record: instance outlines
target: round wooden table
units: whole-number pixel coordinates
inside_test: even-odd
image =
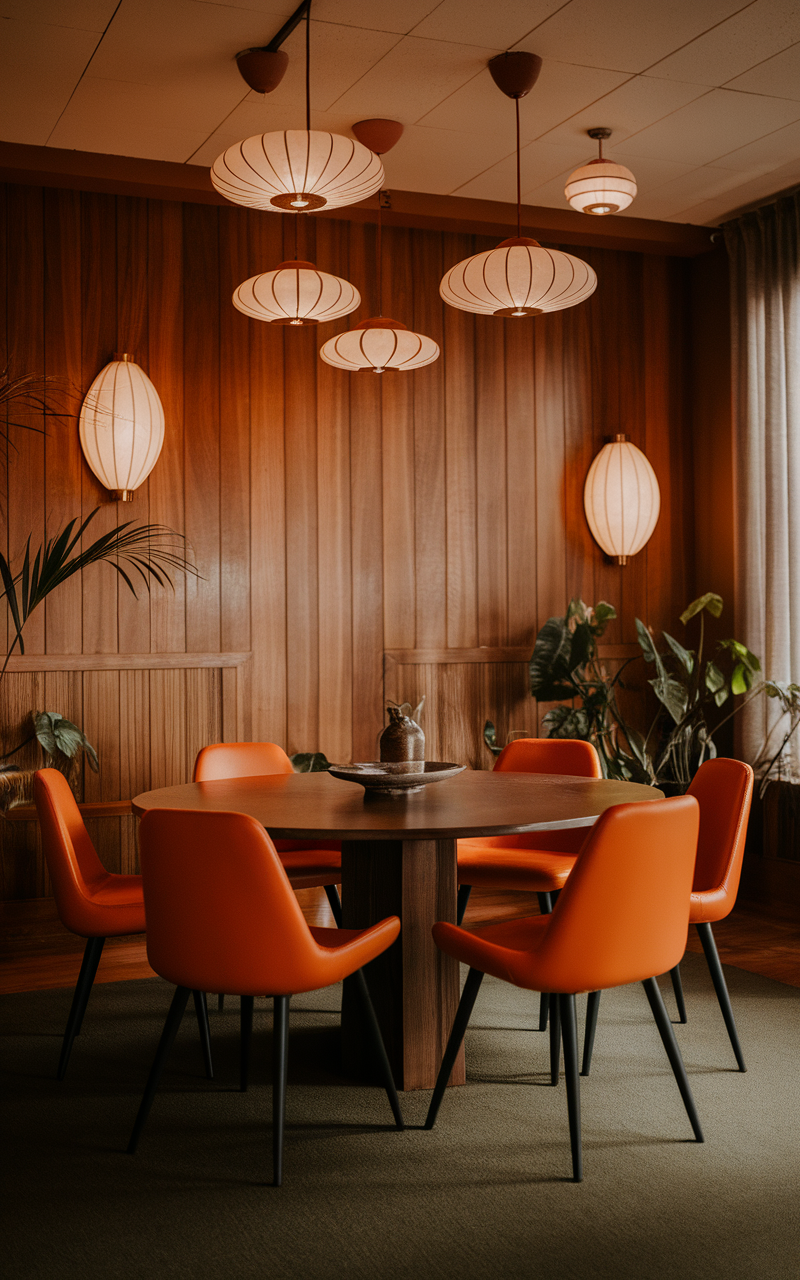
[[[455,921],[457,886],[456,841],[461,838],[502,835],[552,828],[591,826],[602,811],[617,803],[661,799],[661,791],[639,784],[548,775],[467,771],[403,798],[368,797],[360,785],[334,779],[326,773],[298,774],[186,784],[145,793],[134,798],[133,809],[140,815],[153,808],[240,811],[255,817],[276,838],[342,840],[342,899],[344,928],[363,928],[389,915],[398,915],[403,923],[400,937],[391,949],[369,966],[366,975],[399,1089],[433,1088],[459,999],[459,964],[439,951],[432,940],[431,927],[436,920]],[[363,1066],[363,1045],[358,1008],[346,983],[342,1014],[343,1064],[352,1070]],[[455,1067],[450,1083],[464,1083],[463,1055]]]

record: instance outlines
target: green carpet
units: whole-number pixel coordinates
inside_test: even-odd
[[[238,1002],[211,1016],[216,1080],[205,1081],[191,1003],[136,1157],[123,1154],[172,988],[158,980],[97,986],[64,1083],[53,1077],[71,993],[63,989],[0,998],[5,1091],[2,1255],[9,1280],[67,1277],[233,1279],[241,1277],[454,1278],[714,1277],[783,1280],[798,1274],[800,991],[733,968],[726,971],[749,1071],[738,1074],[702,956],[687,955],[683,968],[690,1023],[677,1031],[707,1139],[695,1144],[641,986],[604,995],[591,1076],[582,1088],[585,1182],[571,1184],[565,1087],[547,1086],[547,1036],[526,1029],[535,1023],[537,998],[490,979],[484,982],[467,1039],[468,1086],[447,1093],[435,1131],[395,1132],[382,1090],[352,1085],[338,1073],[338,989],[297,998],[292,1011],[284,1187],[270,1187],[269,1005],[257,1001],[251,1086],[246,1096],[237,1092]],[[430,1094],[401,1095],[407,1124],[422,1125]]]

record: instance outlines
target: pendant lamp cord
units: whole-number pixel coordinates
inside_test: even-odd
[[[309,1],[306,11],[306,126],[307,132],[311,132],[310,82],[310,18],[311,0]]]
[[[603,139],[598,137],[599,154],[599,158],[602,162],[603,158]]]
[[[377,248],[378,274],[379,307],[378,316],[382,318],[383,284],[382,261],[382,213],[381,190],[378,194]]]
[[[519,98],[515,98],[516,120],[516,166],[517,188],[517,237],[521,239],[521,179],[520,156],[520,125]]]

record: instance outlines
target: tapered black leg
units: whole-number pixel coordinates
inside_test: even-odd
[[[240,1091],[247,1092],[254,1009],[254,997],[242,995],[241,999],[240,1024]]]
[[[595,1037],[601,992],[595,991],[588,994],[581,1075],[585,1076],[589,1075]]]
[[[289,996],[275,996],[274,1001],[273,1040],[273,1185],[278,1186],[282,1185],[286,1084],[288,1057]]]
[[[471,892],[472,886],[467,884],[463,884],[458,887],[457,901],[456,922],[459,926],[462,924],[464,915],[467,907]]]
[[[683,1061],[675,1036],[672,1024],[663,1001],[656,979],[651,978],[644,981],[643,985],[677,1083],[697,1141],[702,1143],[704,1140],[696,1107]]]
[[[340,897],[335,885],[325,885],[324,890],[337,928],[342,928],[342,910]]]
[[[57,1073],[57,1078],[62,1081],[65,1075],[75,1037],[80,1029],[106,938],[87,938],[80,971],[76,986],[63,1041]]]
[[[574,1182],[581,1182],[583,1178],[581,1129],[580,1094],[580,1086],[578,1070],[577,1031],[575,995],[561,995],[558,998],[563,1044],[573,1175]]]
[[[427,1131],[433,1128],[444,1093],[457,1056],[484,976],[482,972],[471,967],[463,990],[434,1090],[424,1127]]]
[[[218,996],[218,1012],[222,1012],[224,1010],[224,1006],[225,996],[221,992]]]
[[[385,1088],[398,1130],[404,1128],[404,1121],[390,1064],[368,989],[363,970],[358,970],[355,975],[364,1013],[380,1068]]]
[[[206,1074],[208,1079],[213,1079],[213,1068],[211,1052],[210,1033],[207,1004],[206,993],[194,989],[193,996],[205,1066]]]
[[[539,1022],[538,1031],[543,1032],[547,1030],[550,1005],[550,997],[548,993],[540,993]],[[540,912],[543,915],[552,913],[552,898],[550,892],[542,892],[537,894]]]
[[[727,987],[711,926],[708,922],[696,925],[699,934],[721,1010],[740,1072],[747,1071],[742,1051]]]
[[[551,1084],[556,1087],[559,1081],[561,1048],[560,1005],[558,996],[552,996],[550,1002],[550,1058]]]
[[[688,1021],[685,1003],[680,970],[680,966],[676,965],[670,972],[670,975],[680,1023],[685,1025]]]
[[[130,1155],[134,1153],[150,1110],[166,1060],[176,1037],[188,1000],[190,992],[188,988],[178,986],[175,991],[151,1069],[131,1136],[127,1150]]]

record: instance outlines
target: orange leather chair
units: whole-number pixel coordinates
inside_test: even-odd
[[[458,841],[458,890],[457,922],[461,924],[473,884],[500,891],[518,890],[537,893],[541,913],[552,911],[552,895],[562,889],[588,833],[589,827],[566,829]],[[582,740],[529,738],[515,740],[506,746],[495,763],[495,771],[557,774],[598,779],[603,777],[598,753],[592,744]],[[544,994],[540,1002],[540,1032],[547,1029],[549,1002]]]
[[[575,994],[642,981],[698,1143],[704,1140],[685,1069],[655,977],[673,967],[685,949],[700,809],[693,796],[612,807],[599,817],[551,914],[501,923],[468,932],[454,925],[439,922],[432,928],[435,941],[445,953],[471,966],[436,1084],[425,1127],[432,1128],[485,972],[525,989],[545,991],[557,996],[563,1042],[574,1181],[582,1181],[582,1164]]]
[[[753,770],[748,764],[734,759],[716,758],[701,765],[686,793],[696,798],[700,807],[700,823],[696,862],[691,893],[689,921],[697,928],[738,1067],[743,1073],[746,1069],[729,995],[711,926],[728,915],[735,904],[740,878],[753,789]],[[589,1071],[599,1003],[599,992],[595,992],[588,1007],[582,1074],[587,1075]],[[670,970],[681,1024],[687,1022],[679,965]]]
[[[79,1033],[106,938],[145,932],[145,916],[141,875],[109,874],[100,862],[66,779],[54,768],[36,772],[34,779],[34,797],[41,830],[42,843],[60,918],[65,927],[87,941],[63,1041],[58,1069],[58,1080],[64,1079],[75,1036]],[[207,1075],[212,1077],[208,1018],[204,992],[195,989],[194,995]]]
[[[147,921],[147,946],[150,965],[176,988],[127,1151],[134,1153],[153,1100],[163,1067],[181,1021],[191,988],[241,995],[252,1025],[253,998],[266,992],[274,997],[273,1052],[273,1166],[275,1186],[281,1184],[290,995],[324,988],[354,974],[398,1129],[404,1125],[389,1062],[361,968],[386,950],[399,936],[400,920],[392,916],[365,930],[308,928],[270,837],[254,818],[240,813],[163,809],[148,811],[140,824],[140,847]]]

